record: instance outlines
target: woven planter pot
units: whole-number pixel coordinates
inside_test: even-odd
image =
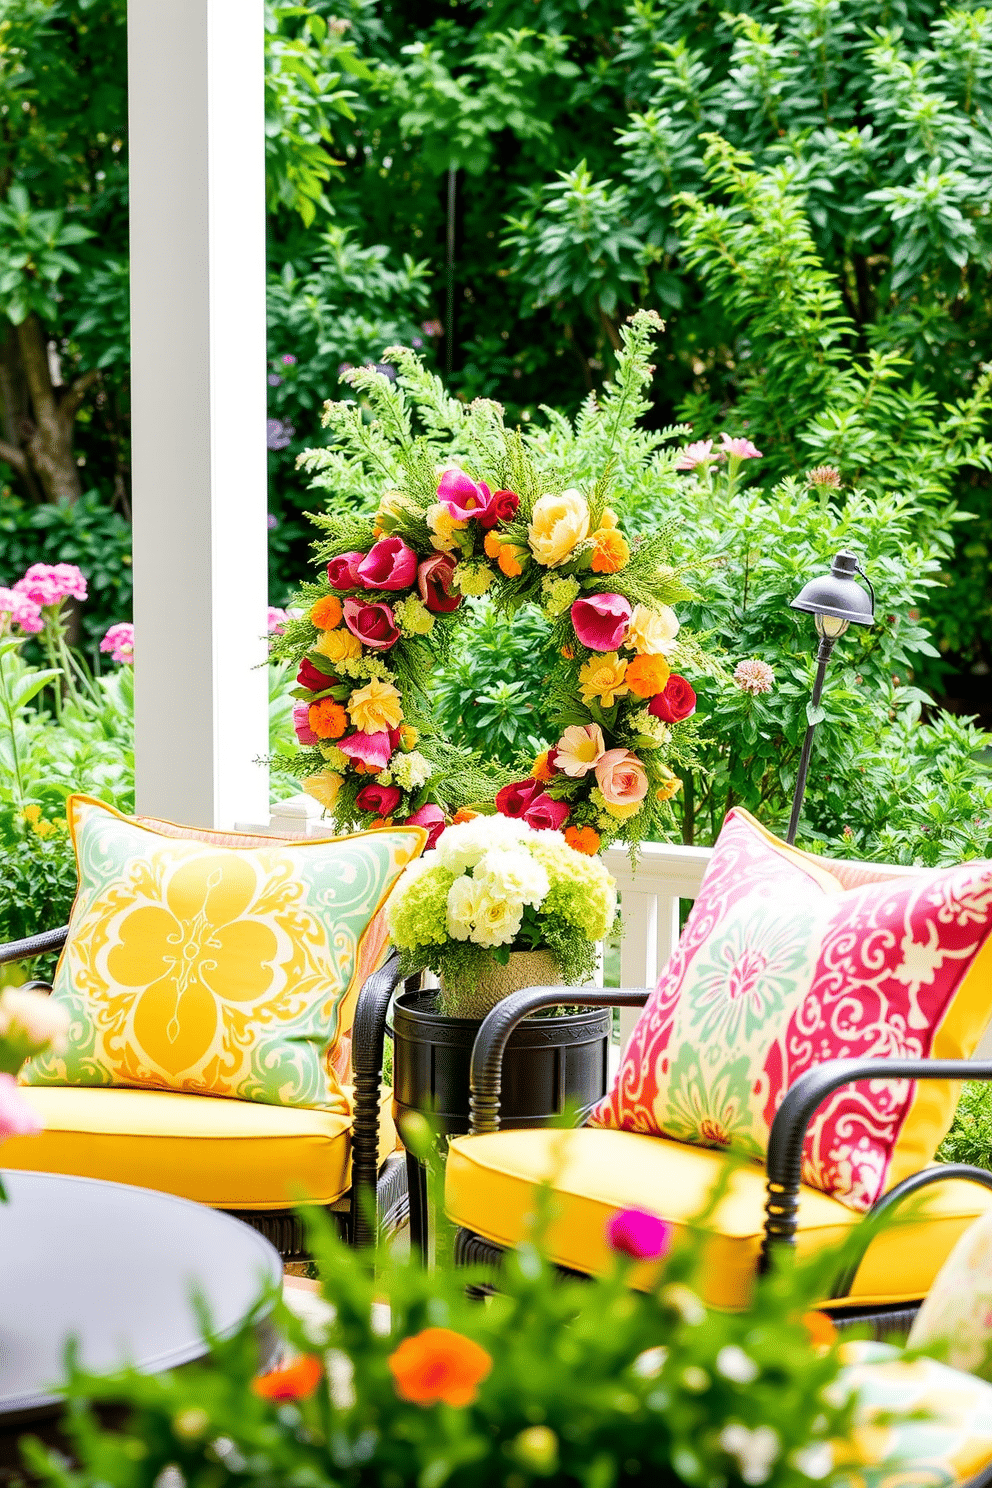
[[[467,991],[452,992],[447,988],[443,976],[437,1001],[438,1011],[447,1016],[463,1018],[481,1019],[510,993],[527,987],[556,986],[560,985],[560,976],[554,956],[546,950],[510,952],[508,964],[504,965],[488,957],[485,968],[478,976],[475,986]]]

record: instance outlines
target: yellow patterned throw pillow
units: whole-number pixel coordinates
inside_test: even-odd
[[[146,1087],[341,1111],[349,1107],[331,1061],[358,976],[372,969],[362,943],[403,868],[420,853],[427,838],[423,827],[396,827],[331,840],[273,841],[272,847],[233,848],[161,835],[89,797],[71,797],[67,807],[80,878],[67,941],[56,972],[52,993],[71,1013],[70,1045],[64,1054],[40,1056],[25,1068],[26,1083]]]

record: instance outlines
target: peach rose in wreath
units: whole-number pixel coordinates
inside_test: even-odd
[[[595,775],[606,806],[614,815],[634,815],[647,795],[648,779],[644,765],[633,753],[620,747],[606,752],[595,767]]]

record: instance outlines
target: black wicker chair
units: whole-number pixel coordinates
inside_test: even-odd
[[[367,979],[358,997],[352,1030],[352,1063],[354,1087],[354,1117],[351,1138],[352,1187],[349,1194],[327,1209],[349,1242],[357,1246],[373,1245],[379,1232],[392,1232],[404,1223],[409,1213],[405,1153],[392,1152],[380,1166],[378,1159],[381,1084],[388,1009],[399,980],[398,959],[394,954],[380,970]],[[287,1262],[308,1259],[304,1224],[294,1209],[271,1211],[227,1210],[269,1238]],[[68,934],[67,926],[0,946],[0,965],[31,959],[61,950]],[[34,981],[27,985],[50,992],[47,983]]]
[[[767,1181],[764,1232],[758,1269],[765,1270],[775,1245],[795,1246],[803,1143],[810,1122],[822,1101],[839,1087],[854,1081],[888,1079],[992,1080],[992,1063],[958,1060],[838,1059],[805,1071],[787,1092],[772,1124],[766,1167]],[[570,989],[530,988],[510,995],[485,1018],[473,1047],[471,1075],[471,1134],[493,1133],[499,1129],[502,1056],[513,1029],[532,1012],[564,1003],[593,1007],[643,1007],[651,993],[648,989]],[[960,1178],[992,1190],[992,1172],[962,1164],[938,1164],[908,1177],[885,1194],[870,1212],[876,1219],[891,1213],[904,1199],[938,1182]],[[839,1324],[867,1323],[877,1337],[907,1330],[919,1304],[896,1308],[842,1307],[830,1309]],[[498,1267],[504,1250],[490,1240],[463,1228],[456,1234],[455,1257],[458,1263]],[[844,1303],[876,1227],[868,1226],[866,1243],[855,1260],[837,1279],[828,1301]]]

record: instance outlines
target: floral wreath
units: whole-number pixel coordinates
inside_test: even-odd
[[[469,453],[440,465],[427,439],[404,440],[396,422],[407,415],[404,394],[432,383],[412,352],[395,347],[384,355],[402,368],[396,385],[373,369],[357,369],[347,376],[374,403],[394,457],[391,482],[372,517],[337,513],[312,517],[326,535],[313,546],[326,577],[301,589],[296,611],[272,649],[298,666],[294,723],[302,754],[276,762],[303,777],[303,787],[346,828],[416,823],[428,828],[431,847],[447,825],[493,809],[537,828],[561,830],[570,845],[591,854],[617,838],[632,844],[671,828],[670,801],[682,784],[673,766],[695,763],[695,692],[676,667],[703,655],[683,633],[671,602],[690,594],[668,561],[665,535],[629,537],[608,499],[609,469],[587,490],[565,485],[560,473],[539,470],[520,432],[504,429],[500,406],[481,400],[465,413]],[[485,595],[506,611],[534,602],[552,623],[553,658],[546,685],[560,726],[557,741],[535,759],[526,778],[516,779],[440,735],[430,707],[430,682],[465,612],[465,600]],[[328,404],[324,416],[369,451],[369,435],[354,404]]]

